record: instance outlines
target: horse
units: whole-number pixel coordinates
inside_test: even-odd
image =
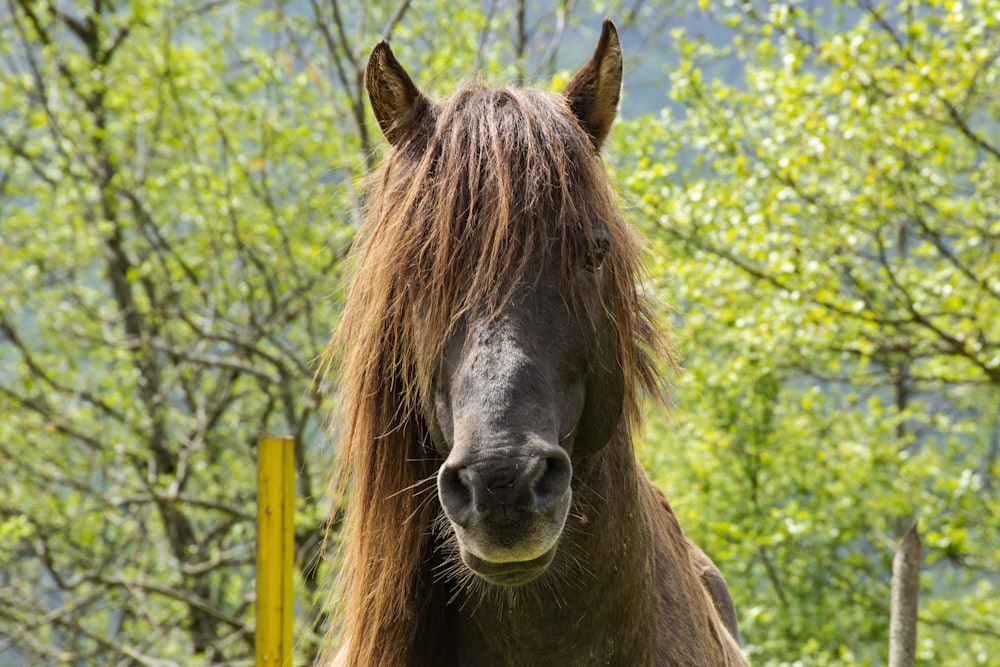
[[[653,305],[640,286],[643,269],[639,236],[620,214],[600,153],[618,109],[624,60],[617,31],[606,19],[594,54],[559,95],[528,88],[467,84],[445,100],[433,101],[418,89],[384,40],[373,47],[364,78],[375,120],[393,151],[370,177],[365,218],[350,253],[353,272],[340,325],[324,356],[325,372],[340,384],[340,442],[332,493],[349,496],[341,529],[340,570],[331,605],[336,616],[321,663],[367,667],[664,665],[703,666],[744,665],[732,599],[718,568],[685,536],[666,498],[649,481],[634,455],[632,436],[640,426],[640,395],[664,396],[662,367],[673,363],[673,348],[656,323]]]

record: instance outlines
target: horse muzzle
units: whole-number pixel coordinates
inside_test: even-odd
[[[463,561],[472,571],[490,583],[509,586],[527,583],[541,575],[553,559],[572,499],[571,485],[572,467],[569,457],[563,449],[552,445],[538,444],[515,452],[500,447],[478,455],[463,455],[454,450],[438,472],[438,490],[441,503],[458,540]]]

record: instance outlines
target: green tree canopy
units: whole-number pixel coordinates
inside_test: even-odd
[[[356,210],[342,165],[358,150],[347,141],[328,141],[334,122],[333,92],[320,72],[292,67],[293,54],[261,46],[274,31],[254,26],[239,7],[194,3],[70,3],[14,2],[3,18],[0,44],[4,65],[0,86],[0,259],[5,278],[0,285],[0,399],[5,417],[0,423],[0,535],[0,654],[11,644],[31,664],[152,664],[162,656],[190,664],[218,663],[252,653],[253,626],[255,438],[275,431],[295,435],[301,501],[299,546],[305,559],[315,553],[322,516],[320,480],[326,468],[310,378],[335,314],[328,296],[338,282],[341,257],[350,240],[350,219],[331,217],[330,209]],[[304,582],[314,587],[315,571],[303,563]]]
[[[734,579],[751,651],[767,664],[803,657],[803,664],[876,664],[886,662],[889,564],[893,546],[911,522],[919,519],[927,549],[918,656],[933,665],[985,664],[1000,651],[997,602],[1000,513],[997,492],[1000,396],[1000,102],[1000,14],[995,3],[839,3],[809,11],[805,6],[723,2],[709,8],[715,20],[732,30],[724,43],[676,34],[678,64],[671,74],[672,94],[681,110],[624,127],[623,177],[657,250],[656,275],[681,311],[687,365],[676,422],[652,433],[651,461],[709,553],[724,554],[723,571]],[[743,75],[729,82],[712,73],[737,61]]]
[[[926,665],[988,664],[1000,651],[1000,195],[1000,13],[996,0],[968,2],[710,2],[661,8],[642,2],[395,3],[75,2],[12,0],[0,10],[0,476],[0,663],[40,665],[249,664],[253,643],[255,438],[278,432],[295,436],[299,499],[297,509],[298,661],[307,662],[315,649],[314,625],[323,626],[320,537],[331,506],[323,494],[330,458],[323,420],[337,388],[313,386],[316,363],[337,320],[347,249],[364,208],[362,178],[385,149],[367,109],[362,74],[368,51],[383,35],[430,95],[475,76],[558,88],[585,58],[603,14],[617,20],[628,56],[624,112],[606,151],[626,212],[649,237],[651,287],[670,304],[685,362],[672,415],[650,414],[641,457],[671,497],[684,527],[720,565],[736,598],[745,647],[756,665],[883,664],[887,651],[889,565],[895,541],[918,519],[926,547],[917,656]]]

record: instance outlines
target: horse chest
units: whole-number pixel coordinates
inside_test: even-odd
[[[462,646],[454,655],[451,664],[456,667],[563,667],[569,665],[588,667],[635,665],[653,665],[652,651],[647,647],[629,646],[611,629],[584,637],[561,632],[559,628],[550,627],[546,632],[515,632],[508,629],[499,629],[486,641],[474,641]]]
[[[559,594],[542,587],[525,595],[523,604],[493,606],[482,602],[468,614],[474,602],[463,611],[452,612],[448,632],[456,648],[449,663],[457,667],[537,667],[651,665],[655,664],[657,633],[648,595],[622,595],[625,591],[613,591],[597,582],[580,589],[591,594],[577,599],[564,588]]]

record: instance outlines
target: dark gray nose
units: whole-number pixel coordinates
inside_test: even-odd
[[[556,511],[569,488],[572,470],[569,457],[561,448],[551,447],[532,453],[506,456],[460,457],[455,460],[450,457],[441,467],[438,479],[439,496],[446,514],[455,524],[465,527],[476,521],[484,521],[494,525],[505,526],[518,523],[530,515],[550,515]]]

